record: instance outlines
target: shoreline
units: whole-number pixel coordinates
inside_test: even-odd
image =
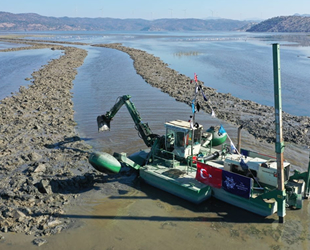
[[[88,162],[88,155],[91,150],[88,144],[81,140],[75,130],[74,114],[71,90],[73,86],[73,81],[77,73],[76,69],[82,65],[87,54],[86,50],[78,48],[53,44],[42,44],[32,41],[23,41],[19,42],[33,46],[1,50],[0,52],[46,48],[63,50],[64,54],[58,59],[54,59],[38,71],[32,73],[31,86],[19,88],[19,92],[0,101],[0,154],[1,158],[0,167],[0,243],[2,233],[13,232],[34,235],[35,239],[34,243],[40,245],[41,237],[59,233],[63,230],[69,228],[73,220],[61,216],[71,199],[76,199],[82,190],[92,189],[94,184],[103,183],[107,175],[97,174]],[[236,125],[242,125],[251,133],[262,140],[267,140],[273,138],[274,120],[273,108],[249,101],[236,98],[228,94],[217,93],[214,89],[203,86],[204,93],[211,99],[217,117]],[[172,96],[178,101],[191,105],[192,97],[185,88],[194,89],[194,85],[190,83],[190,78],[170,68],[158,58],[144,51],[122,46],[118,44],[103,44],[91,46],[105,47],[122,51],[130,55],[137,73],[149,84]],[[298,144],[310,145],[308,134],[301,131],[309,128],[310,117],[301,117],[284,114],[285,122],[294,124],[292,128],[285,132],[288,138],[295,135],[295,141],[300,134],[296,135],[291,131],[295,130],[300,133],[302,140]],[[200,99],[201,109],[210,114],[210,107]],[[299,127],[294,127],[296,123],[300,123]]]

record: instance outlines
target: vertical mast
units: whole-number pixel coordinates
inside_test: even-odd
[[[281,88],[280,64],[279,44],[273,44],[273,60],[274,82],[274,90],[275,112],[275,119],[276,139],[275,150],[277,158],[277,165],[278,191],[279,191],[277,196],[278,210],[279,222],[282,223],[284,222],[284,217],[286,213],[285,208],[285,196],[286,196],[284,188],[284,179],[283,158],[284,144],[283,140],[282,131],[282,111]]]

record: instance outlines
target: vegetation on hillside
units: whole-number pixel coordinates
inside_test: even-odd
[[[306,16],[278,16],[280,17],[275,17],[259,23],[258,24],[253,26],[249,29],[246,31],[253,32],[310,32],[310,17]]]

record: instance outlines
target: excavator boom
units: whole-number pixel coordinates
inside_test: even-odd
[[[138,131],[140,136],[148,147],[152,146],[156,138],[160,136],[157,135],[152,133],[151,129],[149,128],[148,123],[143,123],[141,118],[135,106],[130,100],[131,96],[127,95],[126,95],[119,97],[117,101],[111,109],[110,111],[106,112],[106,114],[97,117],[98,132],[103,131],[110,130],[110,123],[113,118],[122,106],[125,104],[135,124],[135,126]]]

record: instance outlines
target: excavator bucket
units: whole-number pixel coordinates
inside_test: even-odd
[[[98,116],[97,118],[98,132],[103,131],[111,130],[110,129],[110,123],[111,119],[108,118],[104,115],[100,115],[102,116]]]

